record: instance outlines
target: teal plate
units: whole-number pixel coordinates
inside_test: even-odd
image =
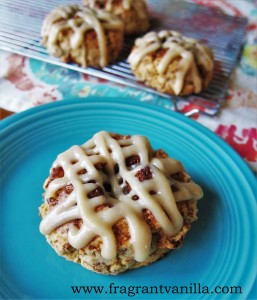
[[[98,99],[91,98],[84,101],[77,99],[44,105],[10,117],[0,123],[2,134],[1,177],[1,254],[2,280],[0,297],[7,299],[125,299],[133,298],[148,299],[247,299],[256,277],[257,230],[256,217],[256,200],[254,195],[255,179],[250,170],[240,157],[224,142],[208,130],[195,122],[181,115],[147,104],[124,100]],[[186,237],[183,247],[173,251],[157,262],[145,267],[127,272],[117,276],[108,276],[96,274],[58,256],[39,232],[39,223],[38,208],[42,202],[42,185],[57,154],[76,144],[82,144],[100,129],[125,134],[140,134],[148,136],[154,148],[163,148],[173,157],[181,160],[193,179],[203,187],[204,196],[198,203],[199,217]],[[74,293],[72,286],[81,287],[80,293]]]

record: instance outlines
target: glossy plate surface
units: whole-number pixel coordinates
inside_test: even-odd
[[[251,172],[239,156],[228,146],[211,132],[195,122],[175,113],[149,105],[125,100],[99,99],[91,99],[84,101],[80,100],[64,101],[41,106],[11,117],[1,123],[2,134],[1,175],[1,256],[2,271],[1,298],[34,299],[80,299],[127,299],[131,298],[150,299],[203,299],[211,297],[203,293],[208,286],[210,294],[217,286],[224,287],[225,294],[212,294],[211,299],[246,299],[256,277],[257,230],[256,217],[256,200],[254,195],[255,179]],[[125,134],[141,134],[147,136],[155,149],[163,148],[172,156],[182,161],[192,178],[203,187],[205,197],[198,202],[199,217],[186,237],[183,247],[170,253],[165,257],[152,265],[116,276],[107,276],[96,274],[58,256],[48,244],[38,230],[40,219],[38,215],[38,208],[42,202],[42,185],[48,174],[52,163],[58,154],[75,144],[82,144],[100,129]],[[83,290],[75,295],[70,286],[96,286],[103,287],[102,293],[93,289],[85,295]],[[201,291],[202,294],[176,293],[176,286],[187,286],[188,292]],[[230,294],[228,288],[240,285],[242,294]]]

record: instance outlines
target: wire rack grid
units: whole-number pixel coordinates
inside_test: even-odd
[[[148,0],[148,4],[151,18],[151,30],[158,30],[167,28],[179,31],[190,37],[199,39],[210,46],[214,50],[215,61],[214,76],[208,89],[200,94],[183,97],[176,97],[165,94],[148,87],[138,81],[132,73],[127,60],[128,55],[134,43],[135,37],[130,38],[126,38],[121,55],[116,62],[102,69],[90,68],[83,68],[77,65],[64,63],[57,58],[48,55],[47,51],[41,44],[40,31],[44,17],[48,14],[50,10],[57,6],[72,3],[67,0],[41,0],[37,1],[31,0],[15,0],[11,1],[7,0],[2,0],[0,6],[0,49],[8,51],[57,65],[121,84],[152,93],[166,98],[170,98],[175,104],[175,109],[179,110],[178,106],[179,101],[187,101],[195,104],[197,110],[212,116],[217,114],[224,98],[229,80],[231,74],[238,61],[240,50],[244,36],[247,20],[243,18],[227,16],[218,10],[211,9],[207,7],[184,1],[174,0]],[[71,2],[81,4],[81,1],[75,0]]]

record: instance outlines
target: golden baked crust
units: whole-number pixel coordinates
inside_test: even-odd
[[[103,67],[114,61],[120,54],[123,42],[124,28],[123,24],[118,17],[110,13],[86,8],[75,5],[57,7],[45,18],[41,32],[42,38],[42,43],[51,55],[58,57],[64,62],[69,63],[75,63],[85,67],[91,66],[94,67]]]
[[[151,32],[136,41],[129,58],[131,68],[136,77],[147,85],[161,92],[173,95],[187,95],[195,93],[199,93],[208,87],[213,75],[214,64],[213,53],[211,49],[195,40],[184,37],[178,32],[168,30],[164,30],[160,32]]]
[[[129,35],[134,34],[144,33],[148,30],[149,26],[149,17],[145,0],[85,0],[82,2],[87,6],[93,8],[101,9],[105,9],[113,13],[118,16],[123,20],[125,27],[125,34]]]
[[[173,161],[168,173],[168,181],[173,195],[177,200],[176,205],[178,210],[182,217],[182,225],[178,232],[172,235],[166,234],[155,216],[155,213],[148,208],[142,208],[140,213],[142,218],[149,228],[152,236],[150,246],[149,256],[141,262],[135,259],[134,247],[131,241],[131,233],[128,219],[123,217],[113,224],[112,227],[116,242],[116,248],[117,252],[115,257],[111,259],[104,258],[102,254],[103,240],[100,236],[94,236],[89,243],[79,249],[75,249],[70,243],[69,238],[69,232],[74,227],[78,230],[82,230],[83,220],[80,218],[71,220],[56,227],[46,235],[47,240],[57,253],[67,259],[80,264],[84,267],[98,273],[115,275],[130,269],[136,268],[147,265],[157,260],[170,250],[178,248],[183,244],[184,238],[191,226],[191,223],[197,219],[197,201],[202,195],[201,189],[191,181],[191,179],[179,162]],[[67,183],[55,191],[52,197],[45,197],[44,202],[39,208],[42,219],[45,220],[52,210],[61,204],[65,204],[67,200],[74,191],[74,186],[67,181]],[[138,155],[127,156],[125,160],[127,168],[132,170],[137,169],[135,175],[142,184],[155,176],[152,165],[140,165],[142,157]],[[126,195],[131,198],[132,203],[139,201],[139,197],[135,192],[132,186],[120,176],[118,165],[114,165],[114,172],[116,175],[123,195]],[[54,184],[65,177],[65,173],[62,167],[56,165],[50,169],[50,175],[45,182],[44,186],[46,193],[53,188]],[[105,180],[104,185],[100,184],[88,193],[88,200],[95,199],[104,195],[114,197],[111,184]],[[162,150],[153,151],[149,151],[149,155],[152,155],[152,161],[161,161],[170,157]],[[94,207],[96,213],[110,210],[114,204],[107,201]],[[116,134],[111,134],[112,138],[123,146],[131,139],[131,136],[124,136]],[[108,173],[106,164],[97,162],[94,166],[104,179]],[[158,194],[157,188],[153,185],[148,192],[153,196]],[[80,176],[86,174],[87,170],[81,169],[79,172]],[[190,190],[185,189],[187,183],[191,186]],[[91,143],[88,149],[91,150]]]

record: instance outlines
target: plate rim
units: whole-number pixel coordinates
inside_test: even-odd
[[[37,114],[45,112],[49,110],[57,109],[61,107],[77,105],[89,105],[90,103],[101,102],[109,102],[115,104],[124,104],[132,106],[138,106],[150,110],[154,110],[176,119],[180,119],[181,121],[193,126],[196,130],[200,130],[204,134],[213,139],[218,145],[226,148],[235,158],[240,160],[244,167],[250,172],[252,179],[254,179],[254,173],[241,156],[227,143],[220,137],[203,125],[196,121],[187,117],[182,114],[175,111],[158,106],[156,104],[148,103],[132,100],[132,101],[127,98],[103,97],[91,97],[91,96],[84,99],[82,98],[72,98],[59,100],[55,102],[46,103],[39,106],[33,107],[21,112],[16,113],[0,121],[0,128],[2,135],[7,130],[18,122],[24,122],[24,119],[33,117]]]
[[[156,105],[157,104],[148,103],[132,100],[132,101],[127,98],[103,97],[97,97],[77,98],[74,97],[44,104],[39,106],[33,107],[21,112],[11,115],[4,119],[0,123],[0,136],[2,136],[1,141],[3,142],[6,132],[7,131],[11,130],[13,126],[17,126],[19,122],[29,121],[30,118],[35,118],[38,114],[45,113],[52,110],[57,110],[63,107],[75,106],[79,105],[86,106],[91,104],[89,103],[95,104],[100,102],[111,103],[117,105],[125,105],[133,107],[139,107],[153,111],[156,111],[169,117],[177,119],[183,122],[192,127],[214,141],[217,145],[225,151],[240,165],[239,167],[247,180],[254,195],[255,195],[253,188],[256,183],[256,178],[254,173],[243,158],[227,143],[220,137],[203,125],[194,120],[187,117],[182,114]],[[257,194],[256,196],[256,204],[257,202]]]

